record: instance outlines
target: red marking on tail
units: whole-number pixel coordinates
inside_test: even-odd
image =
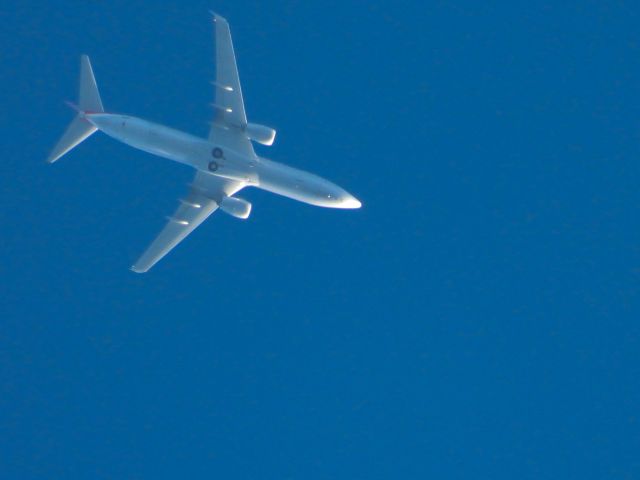
[[[99,112],[88,110],[83,110],[76,104],[70,101],[65,101],[65,103],[79,114],[84,115],[89,115],[101,113],[105,113],[103,112]]]
[[[79,113],[83,113],[79,106],[76,104],[70,101],[65,101],[65,102],[68,106],[74,110]]]

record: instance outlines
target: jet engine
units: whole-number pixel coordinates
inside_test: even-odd
[[[226,213],[237,218],[243,219],[247,219],[250,214],[252,206],[249,202],[241,198],[225,196],[219,204],[220,209]]]
[[[248,123],[246,127],[245,132],[248,138],[263,145],[270,146],[272,145],[275,139],[276,134],[276,130],[259,124]]]

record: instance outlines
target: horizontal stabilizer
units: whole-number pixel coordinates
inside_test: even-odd
[[[86,120],[83,116],[78,115],[71,123],[62,137],[54,148],[47,160],[49,163],[53,163],[84,140],[97,131],[97,128]]]

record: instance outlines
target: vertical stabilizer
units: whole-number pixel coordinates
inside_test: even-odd
[[[89,113],[102,113],[104,110],[100,97],[96,82],[88,55],[81,55],[81,68],[78,106],[81,111]]]
[[[88,56],[82,54],[81,61],[81,66],[78,102],[78,106],[70,105],[79,112],[78,113],[52,151],[48,159],[48,163],[53,163],[98,130],[98,129],[85,118],[85,113],[102,113],[104,110],[97,87],[90,61]]]

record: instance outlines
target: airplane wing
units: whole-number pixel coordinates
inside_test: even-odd
[[[212,82],[215,92],[215,100],[213,104],[215,112],[208,140],[225,145],[241,154],[249,156],[255,156],[252,144],[243,131],[247,125],[247,121],[231,35],[227,20],[213,12],[213,20],[215,24],[215,39],[216,79]]]
[[[185,199],[181,200],[181,204],[160,233],[144,253],[131,268],[134,272],[142,273],[147,271],[170,251],[214,212],[224,196],[230,196],[237,192],[244,187],[244,183],[226,179],[202,172],[197,172],[188,195]]]

